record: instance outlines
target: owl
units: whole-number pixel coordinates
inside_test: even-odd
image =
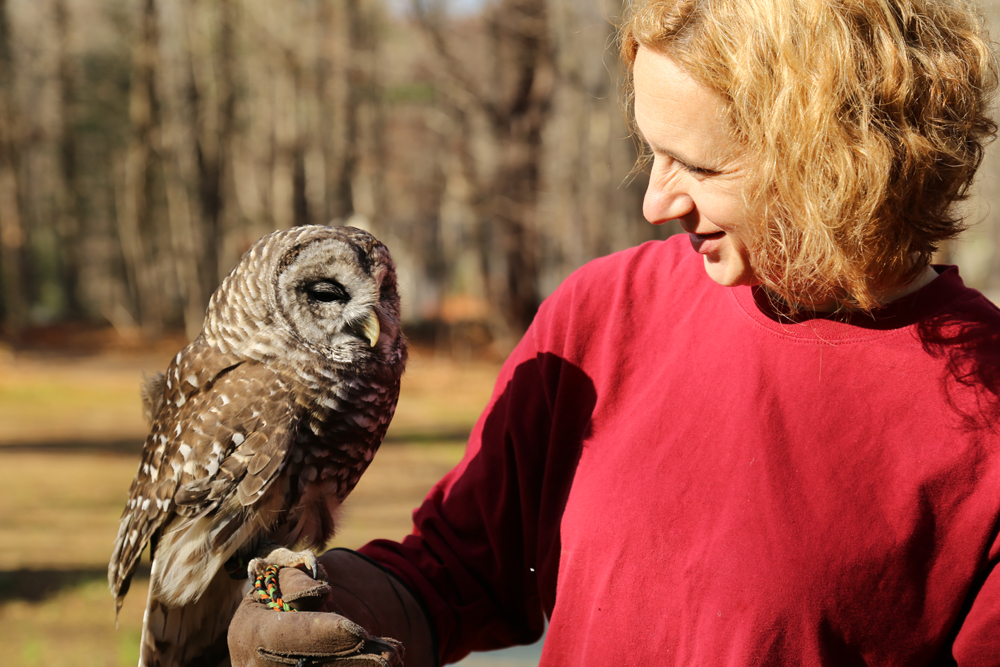
[[[336,511],[370,463],[394,412],[408,351],[401,331],[396,273],[387,248],[367,232],[349,227],[304,226],[268,234],[251,247],[211,297],[202,334],[174,357],[165,373],[148,380],[143,390],[144,407],[151,427],[120,523],[109,566],[109,585],[119,611],[145,545],[150,544],[151,580],[143,624],[140,665],[227,664],[226,631],[245,590],[247,562],[259,571],[268,564],[317,566],[313,550],[323,547],[334,534]]]

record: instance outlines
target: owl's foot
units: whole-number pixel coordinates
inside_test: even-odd
[[[302,567],[315,579],[320,579],[320,571],[316,556],[311,550],[296,552],[279,546],[265,556],[252,559],[249,563],[247,569],[251,581],[262,575],[269,566],[276,566],[280,568],[291,567]]]

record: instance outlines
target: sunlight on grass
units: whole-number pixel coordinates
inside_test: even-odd
[[[118,650],[117,655],[118,663],[124,665],[137,665],[140,655],[140,648],[141,630],[131,630],[126,632],[120,631],[119,635]]]
[[[29,666],[41,664],[42,651],[41,648],[41,642],[37,640],[31,640],[24,643],[21,648],[20,657],[23,665]]]
[[[0,643],[24,665],[118,666],[136,664],[147,580],[134,580],[119,619],[119,631],[114,630],[114,607],[103,573],[136,462],[129,456],[3,453],[0,447],[0,466],[10,474],[9,483],[20,491],[21,502],[12,502],[10,494],[0,495],[0,575],[20,568],[82,571],[86,581],[66,587],[41,600],[17,599],[0,605]],[[385,537],[399,539],[410,530],[410,514],[432,484],[458,461],[464,448],[461,444],[420,444],[384,446],[343,508],[340,531],[331,546],[358,547],[374,538]]]
[[[5,491],[0,497],[0,569],[30,568],[34,569],[106,565],[130,484],[138,464],[138,457],[97,454],[67,454],[16,452],[6,453],[0,447],[0,464],[5,472]]]
[[[409,433],[452,433],[456,431],[468,432],[487,403],[500,366],[494,363],[474,362],[460,364],[452,360],[427,356],[412,355],[402,382],[400,399],[389,432],[389,438],[402,437]]]
[[[144,372],[152,373],[164,362],[157,358],[143,358],[103,365],[99,359],[88,358],[54,361],[33,357],[0,362],[0,445],[8,443],[75,441],[97,441],[107,438],[134,438],[138,445],[147,430],[142,418],[139,391]]]
[[[0,467],[4,472],[4,492],[0,494],[0,584],[14,592],[0,604],[0,644],[18,665],[72,665],[82,667],[115,667],[136,664],[147,581],[137,577],[125,601],[116,632],[114,606],[104,575],[127,492],[139,461],[139,444],[144,436],[138,405],[138,385],[148,360],[120,360],[103,369],[100,359],[46,361],[0,360]],[[487,401],[497,370],[496,364],[459,364],[416,354],[405,377],[390,444],[384,445],[343,509],[338,534],[330,546],[357,547],[378,537],[398,539],[410,531],[411,513],[434,483],[458,461],[464,449],[464,438]],[[5,450],[4,443],[94,441],[98,448],[103,437],[119,440],[137,437],[135,453],[116,451],[33,450],[31,446]],[[38,585],[17,585],[15,579],[27,576]]]
[[[77,667],[105,667],[135,665],[138,659],[138,641],[141,628],[141,610],[147,582],[135,582],[135,600],[126,600],[118,631],[115,630],[114,609],[104,579],[97,579],[67,588],[48,598],[38,601],[19,600],[0,605],[0,637],[8,655],[17,655],[23,665],[73,665]]]

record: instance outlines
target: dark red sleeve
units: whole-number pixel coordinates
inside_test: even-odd
[[[545,614],[552,611],[560,550],[559,524],[582,441],[596,399],[593,384],[579,368],[563,359],[551,331],[565,328],[564,318],[547,326],[555,318],[550,300],[502,369],[492,399],[473,430],[463,461],[434,487],[414,516],[414,532],[400,544],[378,539],[360,550],[393,571],[422,596],[437,631],[442,662],[457,661],[470,652],[533,642],[543,634]]]
[[[958,667],[1000,667],[1000,564],[1000,541],[994,545],[991,555],[993,566],[985,578],[974,585],[972,602],[967,614],[961,622],[953,647],[953,655]]]

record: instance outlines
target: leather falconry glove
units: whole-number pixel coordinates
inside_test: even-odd
[[[297,568],[284,568],[278,571],[278,585],[282,600],[296,611],[292,612],[275,611],[262,602],[253,591],[243,600],[230,625],[228,638],[232,667],[274,667],[278,665],[354,667],[397,667],[405,663],[406,667],[432,667],[436,665],[430,628],[423,611],[411,592],[392,575],[364,557],[346,549],[335,549],[318,558],[329,583],[315,580]]]

